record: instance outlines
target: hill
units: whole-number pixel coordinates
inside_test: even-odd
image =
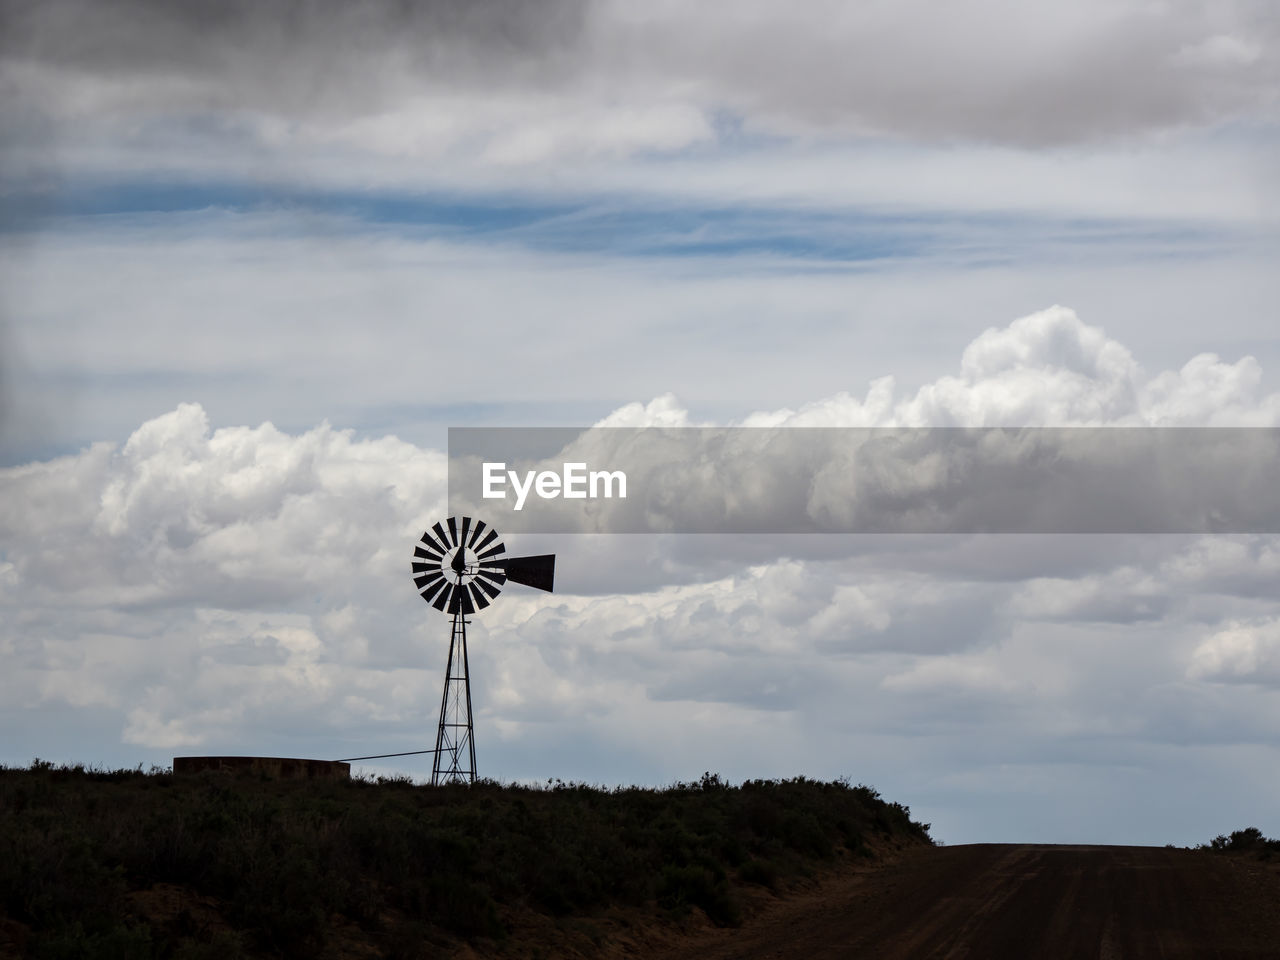
[[[700,925],[735,926],[773,891],[848,863],[874,860],[889,851],[931,845],[927,825],[912,821],[907,807],[884,800],[870,787],[808,780],[750,781],[732,787],[714,775],[662,789],[606,788],[553,781],[540,788],[484,782],[468,787],[427,787],[402,779],[302,782],[220,774],[176,776],[170,772],[59,767],[37,761],[31,768],[0,768],[0,915],[0,953],[50,958],[91,956],[233,960],[238,957],[423,957],[475,952],[505,956],[590,955],[620,943],[651,944]]]

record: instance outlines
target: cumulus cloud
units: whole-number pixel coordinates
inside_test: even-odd
[[[410,634],[396,631],[380,608],[381,584],[404,570],[404,559],[392,545],[413,540],[426,518],[440,512],[441,457],[390,437],[363,441],[324,425],[292,437],[271,426],[212,429],[201,406],[185,404],[140,426],[123,445],[97,444],[76,456],[6,470],[0,518],[0,592],[6,613],[6,698],[12,703],[105,707],[121,717],[121,742],[152,748],[186,747],[235,736],[260,725],[286,732],[308,714],[320,726],[400,721],[422,701],[422,678],[412,669],[407,679],[386,676],[389,661],[399,668]]]
[[[889,376],[873,382],[862,401],[847,394],[818,401],[801,409],[751,415],[742,422],[746,426],[988,427],[1001,426],[1274,426],[1280,423],[1280,393],[1262,394],[1260,366],[1251,355],[1229,364],[1213,353],[1198,354],[1177,370],[1146,374],[1126,347],[1097,326],[1086,323],[1069,307],[1055,306],[1015,320],[1004,328],[988,328],[963,350],[959,375],[943,376],[921,387],[913,396],[895,399],[895,381]]]
[[[7,470],[4,531],[12,537],[22,530],[42,530],[43,549],[22,556],[13,574],[48,589],[139,603],[201,591],[269,584],[305,591],[317,583],[329,583],[354,556],[382,564],[395,564],[374,531],[405,533],[440,510],[444,462],[440,455],[391,438],[356,441],[351,434],[324,426],[295,437],[271,427],[210,429],[205,411],[190,403],[139,427],[121,448],[97,443],[79,455]],[[963,353],[960,376],[945,376],[898,401],[890,379],[877,380],[861,402],[845,394],[795,410],[752,415],[740,422],[748,426],[856,426],[1025,424],[1160,425],[1273,424],[1280,420],[1280,397],[1260,394],[1257,363],[1248,357],[1229,365],[1210,355],[1193,359],[1179,371],[1146,376],[1124,347],[1064,308],[1053,308],[981,334]],[[624,405],[599,426],[690,426],[693,418],[668,394],[647,404]],[[103,551],[98,560],[73,573],[59,559],[74,542],[81,551]],[[132,563],[135,554],[158,560],[163,576]],[[312,558],[303,571],[292,570],[286,557],[296,554]],[[103,558],[123,549],[125,555],[110,563]]]
[[[1255,683],[1273,687],[1280,683],[1280,620],[1267,619],[1258,621],[1231,621],[1208,637],[1195,648],[1187,672],[1190,678],[1229,683]]]
[[[1279,550],[1273,537],[516,537],[510,548],[559,554],[558,589],[551,597],[512,587],[471,626],[474,691],[486,774],[659,780],[714,766],[740,776],[878,769],[928,794],[938,783],[903,769],[904,756],[939,772],[966,765],[1130,755],[1136,744],[1260,743],[1267,732],[1249,690],[1275,684]],[[422,747],[430,734],[447,622],[411,593],[407,550],[425,525],[444,513],[445,454],[389,437],[363,439],[328,425],[290,433],[268,424],[215,428],[202,406],[185,404],[138,426],[123,443],[99,442],[74,455],[0,470],[0,699],[12,729],[54,710],[79,739],[61,751],[74,760],[137,750],[160,761],[175,752],[250,752],[350,756]],[[883,381],[865,403],[838,396],[800,410],[758,414],[769,423],[918,417],[928,408],[962,420],[982,410],[1071,411],[1083,418],[1144,416],[1151,383],[1170,381],[1164,372],[1149,376],[1121,344],[1059,310],[982,334],[965,353],[949,393],[933,383],[900,400]],[[1183,415],[1214,423],[1221,409],[1254,418],[1272,402],[1249,376],[1180,376]],[[620,407],[602,423],[684,425],[695,419],[673,396]],[[1242,688],[1242,699],[1224,700],[1216,693],[1226,683]],[[945,740],[951,760],[928,754]],[[1088,382],[1106,399],[1088,402]]]
[[[963,353],[960,377],[943,377],[895,405],[889,380],[874,381],[864,402],[843,395],[800,411],[755,415],[745,421],[752,429],[690,428],[689,416],[668,396],[628,406],[586,431],[459,430],[450,465],[452,509],[465,513],[489,511],[503,527],[535,532],[804,533],[816,532],[1089,533],[1271,532],[1280,529],[1280,509],[1271,476],[1280,466],[1274,431],[1171,429],[1239,421],[1267,427],[1280,423],[1280,394],[1259,397],[1257,364],[1250,356],[1229,367],[1211,355],[1195,358],[1177,375],[1161,374],[1150,384],[1126,348],[1065,308],[1055,307],[982,333]],[[626,475],[627,495],[576,499],[518,495],[515,479],[537,471],[557,472],[567,463],[583,463],[582,483],[607,471]],[[505,464],[496,500],[482,465],[495,462]]]
[[[99,443],[77,456],[7,470],[0,531],[7,540],[40,531],[29,549],[16,556],[12,574],[23,581],[28,601],[133,606],[197,601],[252,604],[255,597],[295,599],[314,589],[332,586],[353,574],[385,574],[392,555],[379,533],[394,531],[407,536],[436,506],[443,465],[439,456],[391,438],[360,441],[324,425],[298,437],[283,434],[271,425],[211,430],[206,413],[198,404],[186,404],[139,427],[121,448]]]

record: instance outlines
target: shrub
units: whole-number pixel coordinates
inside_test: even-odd
[[[1216,837],[1207,845],[1200,845],[1198,849],[1208,849],[1218,852],[1247,852],[1268,856],[1273,853],[1280,852],[1280,840],[1266,838],[1260,829],[1252,826],[1232,832],[1229,836],[1221,835]]]
[[[655,903],[676,912],[699,908],[716,924],[733,925],[742,919],[734,882],[775,887],[783,877],[805,874],[841,849],[869,856],[863,837],[879,831],[907,842],[930,843],[926,825],[911,821],[908,807],[885,802],[871,787],[804,779],[748,781],[735,788],[714,773],[661,789],[595,786],[555,780],[540,788],[481,781],[469,787],[431,788],[400,777],[334,782],[291,782],[213,773],[179,777],[163,769],[110,771],[36,761],[29,769],[0,768],[0,833],[7,841],[0,861],[0,910],[33,930],[33,941],[46,956],[241,957],[263,952],[282,957],[319,955],[334,947],[328,934],[335,922],[355,926],[385,955],[415,955],[446,936],[502,938],[505,911],[522,908],[558,916]],[[140,912],[135,893],[162,886],[200,905],[202,923]]]
[[[657,892],[659,904],[677,912],[689,906],[696,906],[702,909],[710,920],[720,926],[737,926],[741,921],[741,908],[731,891],[724,873],[710,866],[700,865],[681,866],[669,866],[663,869]]]

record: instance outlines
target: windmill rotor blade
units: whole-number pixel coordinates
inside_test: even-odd
[[[461,613],[465,616],[475,613],[474,606],[470,598],[469,592],[461,585],[457,585],[453,591],[448,604],[448,613]]]
[[[472,522],[472,518],[465,516],[462,519],[459,535],[459,546],[465,546],[469,531],[470,526]]]
[[[479,576],[472,583],[473,588],[477,586],[487,593],[490,599],[496,599],[500,591],[500,586],[491,583]]]
[[[504,573],[488,571],[481,569],[476,576],[490,582],[499,587],[506,582],[507,577]]]
[[[443,555],[448,552],[446,547],[436,540],[432,535],[431,531],[424,531],[421,541],[425,549],[430,552]]]
[[[448,553],[450,549],[448,537],[440,523],[436,522],[432,528],[443,547],[443,553]]]
[[[486,523],[482,520],[477,520],[476,525],[472,534],[470,543],[468,545],[469,548],[474,549],[476,540],[477,540],[486,528]]]
[[[442,574],[438,571],[434,571],[414,578],[414,582],[420,591],[424,590],[429,586],[435,583],[435,581],[442,578]]]
[[[469,585],[469,591],[477,609],[483,609],[489,605],[489,600],[473,582]]]
[[[478,560],[484,560],[488,558],[505,552],[505,546],[500,542],[488,550],[488,551],[478,554]]]
[[[422,574],[433,569],[439,569],[439,564],[434,564],[422,563],[418,562],[410,563],[413,574]]]
[[[437,610],[444,611],[449,603],[453,592],[453,584],[446,580],[444,587],[432,603]]]
[[[549,592],[553,590],[555,555],[540,555],[527,557],[507,557],[504,563],[506,577],[511,581]]]
[[[458,542],[456,519],[451,516],[446,521],[448,527],[450,538],[451,547],[458,547]]]
[[[497,531],[493,529],[473,548],[478,554],[481,551],[498,536]]]
[[[414,556],[423,559],[432,561],[439,563],[442,559],[442,555],[419,546],[414,548]]]
[[[438,582],[421,591],[422,598],[430,603],[438,592],[445,592],[444,590],[448,585],[448,581],[443,578]]]

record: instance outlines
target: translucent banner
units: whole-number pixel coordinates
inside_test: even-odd
[[[1280,428],[586,428],[452,428],[449,432],[449,505],[451,514],[478,516],[506,532],[553,533],[1269,533],[1280,532]]]

